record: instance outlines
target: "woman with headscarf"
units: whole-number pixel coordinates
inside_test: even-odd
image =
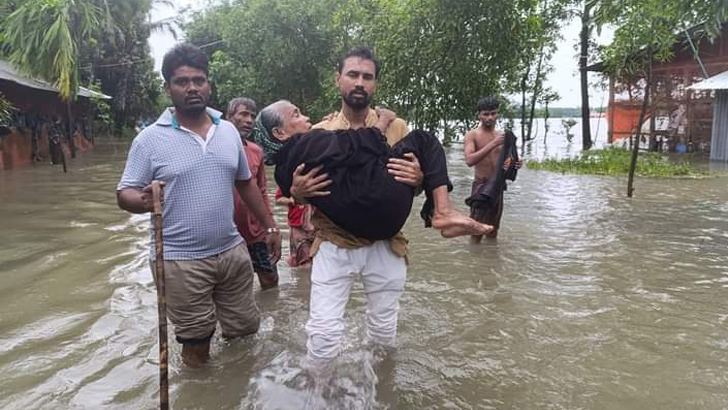
[[[270,154],[279,150],[280,142],[286,140],[295,134],[309,131],[312,127],[308,117],[302,115],[294,105],[286,101],[281,101],[268,107],[256,119],[251,138],[262,146],[268,146],[264,151],[267,155],[265,160],[268,165],[272,164]],[[289,196],[283,196],[279,187],[275,195],[276,204],[287,206],[287,223],[289,227],[289,256],[286,262],[292,267],[305,267],[311,263],[310,251],[314,240],[314,228],[310,221],[313,210],[312,206],[308,204],[298,204]],[[271,137],[272,133],[276,137]]]
[[[399,232],[410,214],[414,195],[414,188],[396,181],[389,173],[386,166],[388,158],[400,157],[409,152],[414,153],[420,162],[424,176],[423,185],[427,198],[421,214],[426,226],[434,226],[445,237],[488,233],[492,228],[455,212],[448,193],[451,187],[447,172],[445,153],[439,141],[431,134],[416,129],[390,148],[382,134],[397,116],[390,110],[378,110],[380,120],[376,127],[337,131],[317,130],[306,132],[311,125],[295,106],[287,101],[279,101],[263,109],[258,116],[256,140],[264,149],[266,163],[276,165],[275,178],[284,196],[289,196],[294,172],[301,164],[305,164],[305,172],[321,164],[331,180],[330,195],[308,199],[315,207],[337,225],[355,236],[372,240],[389,239]]]

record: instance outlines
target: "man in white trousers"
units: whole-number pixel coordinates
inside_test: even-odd
[[[315,212],[312,221],[317,230],[316,237],[311,251],[314,255],[312,264],[310,314],[306,327],[308,358],[314,360],[329,360],[335,358],[340,352],[345,333],[344,318],[345,309],[355,277],[361,275],[367,302],[366,314],[367,334],[374,343],[386,346],[393,346],[396,338],[397,320],[399,306],[398,301],[404,289],[406,270],[407,241],[401,231],[388,240],[373,241],[357,237],[337,226],[320,212]],[[379,119],[377,113],[370,106],[372,96],[376,89],[380,66],[370,49],[358,46],[345,54],[339,62],[336,83],[342,98],[341,110],[337,115],[314,126],[325,130],[356,129],[375,126]],[[331,182],[319,166],[302,175],[302,166],[295,170],[291,193],[297,203],[306,203],[306,197],[330,195],[326,188]],[[391,159],[388,164],[389,172],[399,181],[414,187],[420,187],[423,177],[418,160],[413,154],[405,154],[406,159]],[[406,136],[409,131],[405,122],[397,117],[387,128],[385,135],[390,146]]]

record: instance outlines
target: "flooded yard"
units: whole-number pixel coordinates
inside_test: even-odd
[[[424,227],[414,211],[404,231],[410,239],[411,257],[406,290],[401,302],[397,351],[384,357],[363,342],[365,300],[360,284],[354,288],[347,312],[347,343],[331,385],[314,387],[303,372],[310,272],[280,264],[280,289],[255,293],[263,318],[259,335],[230,343],[215,336],[211,365],[196,371],[181,366],[178,343],[171,342],[170,397],[174,409],[668,409],[725,409],[728,405],[728,217],[728,177],[693,180],[637,179],[635,199],[625,198],[626,178],[576,176],[524,169],[506,193],[506,209],[499,239],[471,247],[466,237],[446,240]],[[128,142],[98,141],[98,147],[71,162],[68,175],[46,165],[0,173],[0,374],[0,409],[152,409],[158,405],[156,295],[148,263],[148,217],[125,213],[117,208],[114,190],[123,168]],[[448,149],[454,199],[461,207],[469,191],[473,172],[463,164],[461,144]],[[532,157],[566,150],[563,137],[555,137],[543,149],[543,140],[533,141]],[[276,219],[285,226],[285,210],[276,208]],[[571,149],[581,147],[578,134]]]

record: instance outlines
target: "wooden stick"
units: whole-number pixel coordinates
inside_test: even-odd
[[[153,219],[155,238],[155,265],[158,302],[159,332],[159,358],[160,380],[160,410],[169,410],[168,365],[168,349],[166,305],[165,279],[163,245],[163,234],[162,230],[164,187],[157,181],[152,181],[152,192],[154,205],[153,214]]]

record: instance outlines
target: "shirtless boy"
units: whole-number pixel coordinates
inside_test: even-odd
[[[505,142],[505,135],[503,131],[495,129],[499,106],[498,100],[493,97],[483,97],[478,104],[478,118],[480,122],[479,127],[469,131],[465,137],[465,161],[468,166],[475,168],[475,179],[473,183],[472,194],[474,195],[485,187],[497,175],[498,161]],[[471,206],[471,218],[485,224],[492,225],[495,229],[485,236],[492,238],[496,238],[503,210],[503,197],[502,193],[505,189],[505,183],[500,191],[495,206],[486,208]],[[503,164],[504,169],[510,168],[513,160],[508,156]],[[483,236],[471,236],[471,243],[476,244],[481,242]],[[515,168],[520,169],[522,161],[516,161]]]

